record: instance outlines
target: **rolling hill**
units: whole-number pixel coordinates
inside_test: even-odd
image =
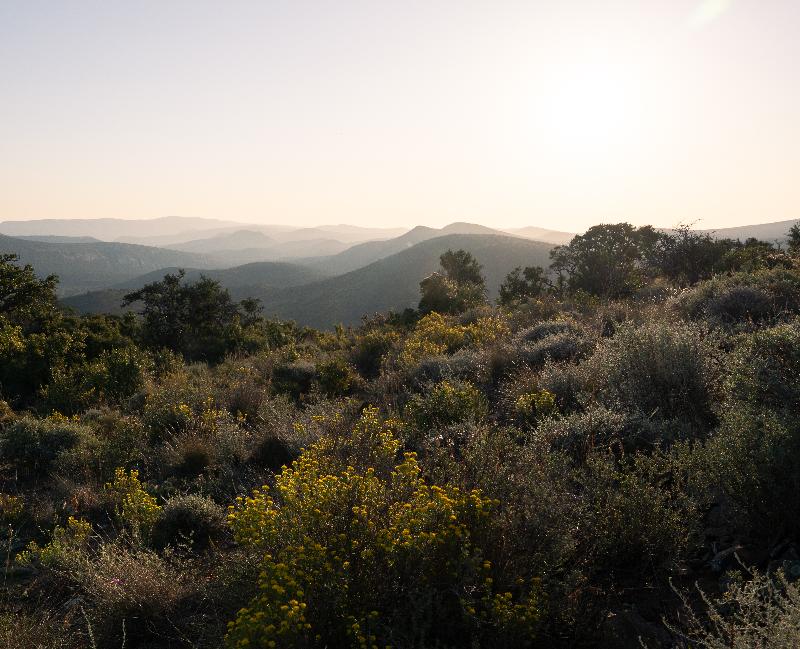
[[[352,246],[337,254],[326,258],[299,260],[301,262],[322,270],[331,275],[343,274],[357,269],[389,256],[410,248],[418,243],[442,236],[460,234],[510,236],[506,233],[480,225],[457,222],[440,229],[423,226],[418,226],[400,236],[382,241],[371,241]]]
[[[241,229],[230,232],[218,233],[213,236],[200,238],[167,246],[171,249],[188,252],[211,253],[221,250],[232,250],[269,248],[275,245],[275,239],[258,230]]]
[[[193,217],[170,216],[153,219],[121,219],[113,218],[91,219],[50,219],[28,220],[9,220],[0,222],[0,233],[11,236],[28,235],[50,235],[76,237],[88,236],[106,241],[113,241],[128,236],[134,237],[146,234],[151,237],[173,235],[183,232],[208,230],[234,226],[244,226],[231,221]]]
[[[741,226],[711,230],[702,230],[702,232],[706,232],[717,238],[723,238],[740,239],[743,241],[749,238],[755,238],[763,241],[772,242],[778,241],[781,242],[785,241],[790,228],[794,225],[800,222],[798,219],[775,222]]]
[[[299,289],[261,290],[250,295],[262,299],[267,314],[283,319],[294,319],[300,324],[329,329],[338,323],[355,326],[363,315],[415,307],[419,299],[419,282],[438,268],[440,255],[447,250],[462,248],[471,252],[483,266],[490,298],[496,297],[499,286],[508,272],[517,266],[533,265],[548,266],[551,245],[511,236],[493,235],[454,234],[429,239],[400,252],[348,273],[306,285]]]
[[[223,270],[187,271],[188,279],[196,279],[201,273],[218,280],[232,292],[233,298],[256,297],[262,300],[267,315],[321,328],[330,328],[339,323],[356,325],[363,315],[416,306],[419,299],[419,282],[438,268],[440,255],[447,250],[462,248],[473,253],[483,266],[490,297],[496,297],[498,288],[507,273],[517,266],[549,264],[550,244],[504,235],[488,234],[452,234],[429,239],[364,267],[342,275],[320,279],[323,271],[292,264],[269,263],[251,264]],[[166,268],[116,285],[111,289],[78,295],[62,300],[64,304],[81,312],[92,313],[105,312],[120,313],[119,303],[126,292],[158,279],[165,273],[176,269]]]
[[[327,277],[320,271],[295,264],[276,262],[258,262],[225,269],[206,269],[184,268],[187,281],[196,281],[203,275],[219,281],[239,298],[248,296],[271,289],[285,289],[322,280]],[[179,267],[165,267],[118,283],[109,288],[74,295],[61,299],[62,304],[75,310],[80,313],[104,313],[119,314],[126,311],[120,306],[124,295],[149,283],[161,280],[165,274],[178,272]]]
[[[562,245],[570,242],[576,233],[572,233],[531,226],[511,229],[506,230],[506,231],[517,236],[523,237],[556,245]]]
[[[58,294],[62,296],[71,295],[85,291],[109,286],[160,268],[175,266],[182,266],[203,268],[213,266],[214,262],[203,255],[135,245],[111,242],[59,243],[22,239],[0,235],[0,253],[13,253],[19,256],[21,263],[31,264],[39,276],[54,274],[59,276]]]

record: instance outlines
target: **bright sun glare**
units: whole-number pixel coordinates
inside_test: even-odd
[[[570,167],[620,163],[636,144],[644,115],[641,94],[642,82],[630,67],[619,65],[609,61],[583,61],[560,68],[557,76],[550,77],[538,97],[538,131],[542,142],[558,160]]]

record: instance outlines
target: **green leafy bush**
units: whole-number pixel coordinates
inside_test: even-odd
[[[351,392],[357,380],[356,374],[353,368],[341,357],[334,357],[317,364],[316,369],[317,380],[322,391],[326,395],[330,397],[345,396]]]
[[[188,543],[195,549],[202,550],[212,543],[219,541],[225,531],[225,510],[210,499],[199,494],[172,497],[165,502],[162,515],[155,525],[153,533],[153,542],[156,547],[163,547],[169,544],[174,545]]]
[[[634,575],[638,572],[664,576],[684,562],[698,537],[700,524],[698,503],[692,497],[683,468],[671,455],[644,456],[640,454],[619,463],[611,455],[598,453],[590,455],[579,479],[589,501],[588,506],[591,516],[584,523],[583,537],[591,559],[592,567],[600,579],[613,579]]]
[[[429,384],[423,394],[413,395],[405,407],[403,416],[413,430],[412,436],[417,437],[423,435],[428,431],[442,428],[465,421],[478,421],[486,416],[488,406],[485,398],[479,390],[468,382],[456,382],[444,381],[437,384]]]
[[[8,461],[12,462],[22,476],[29,478],[47,475],[60,455],[77,446],[82,440],[93,436],[91,429],[80,423],[62,416],[53,416],[46,419],[35,419],[31,417],[24,417],[4,427],[0,433],[0,446],[4,458]]]
[[[364,377],[369,379],[377,377],[380,371],[383,359],[401,338],[395,331],[377,330],[368,331],[358,336],[352,351],[353,362],[358,370]]]
[[[651,322],[638,327],[627,325],[621,326],[613,337],[605,340],[592,357],[579,366],[587,389],[594,393],[609,407],[619,407],[625,411],[663,420],[678,420],[686,424],[687,434],[707,431],[715,422],[714,405],[719,396],[720,380],[714,342],[702,329],[679,323]]]
[[[300,399],[301,395],[308,393],[311,389],[313,382],[317,376],[315,365],[311,361],[304,359],[298,359],[293,361],[277,364],[273,370],[273,389],[276,394],[285,394],[296,400]]]
[[[752,273],[738,273],[728,276],[720,276],[699,284],[695,287],[682,293],[675,301],[677,309],[691,319],[708,321],[711,325],[728,329],[747,328],[754,326],[776,324],[800,313],[800,275],[794,270],[776,268]]]

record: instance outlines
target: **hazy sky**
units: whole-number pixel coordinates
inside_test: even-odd
[[[575,231],[597,222],[622,220],[663,225],[699,220],[703,228],[800,218],[800,0],[694,0],[364,1],[75,1],[0,0],[0,220],[26,218],[202,216],[291,224],[440,225],[457,219],[501,226],[533,225]]]

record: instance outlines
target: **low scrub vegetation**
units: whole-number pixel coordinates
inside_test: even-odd
[[[420,309],[373,316],[356,328],[324,332],[266,320],[255,300],[236,302],[211,279],[188,284],[179,272],[126,297],[141,305],[141,316],[76,317],[56,307],[54,278],[41,279],[9,257],[0,260],[0,525],[5,568],[0,607],[0,647],[64,648],[247,647],[453,649],[464,647],[758,647],[777,649],[798,646],[800,554],[800,273],[795,246],[784,252],[759,242],[720,241],[682,229],[671,235],[623,224],[598,226],[554,251],[552,268],[517,268],[504,282],[497,305],[488,303],[480,262],[462,250],[444,254],[441,271],[422,282]]]

